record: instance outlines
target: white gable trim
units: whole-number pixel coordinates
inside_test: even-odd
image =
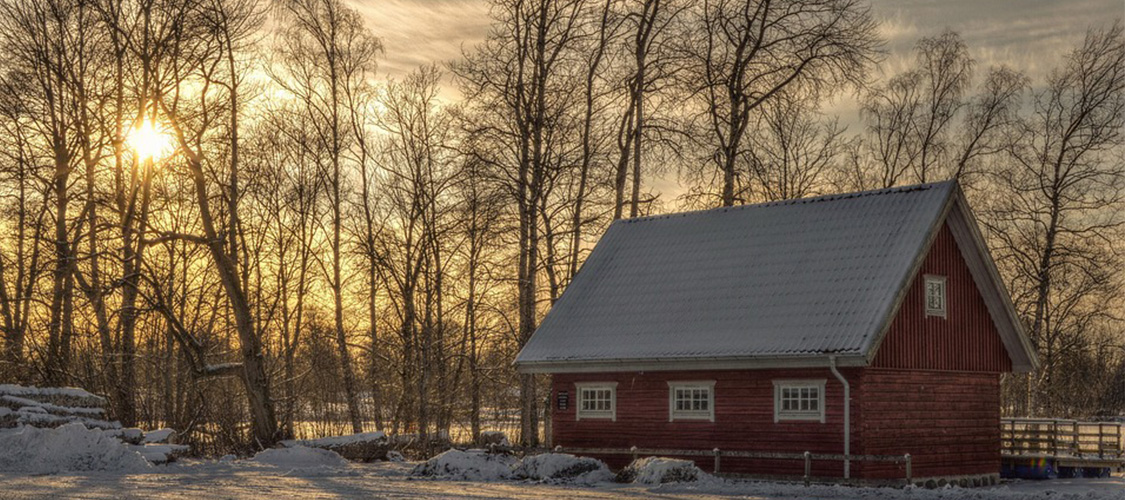
[[[1037,354],[1012,303],[1010,294],[1007,290],[992,259],[969,206],[958,188],[955,203],[948,219],[950,229],[999,333],[1011,360],[1013,371],[1021,373],[1037,370],[1040,364]]]

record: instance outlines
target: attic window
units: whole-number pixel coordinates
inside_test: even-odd
[[[616,420],[616,382],[597,382],[593,383],[576,383],[578,398],[578,406],[576,414],[576,420],[589,419],[603,419]]]
[[[947,311],[946,276],[927,275],[924,277],[925,285],[925,294],[926,316],[947,318]]]

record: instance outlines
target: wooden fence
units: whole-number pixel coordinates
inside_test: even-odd
[[[1003,455],[1014,457],[1020,456],[1058,458],[1095,458],[1105,460],[1119,460],[1123,458],[1123,431],[1125,423],[1115,422],[1084,422],[1076,420],[1013,418],[1001,420],[1001,447]]]
[[[713,457],[713,473],[722,474],[721,461],[723,457],[759,459],[804,461],[803,481],[807,487],[812,481],[811,471],[813,461],[829,461],[901,463],[905,465],[905,485],[912,484],[912,459],[910,454],[900,455],[858,455],[826,454],[806,452],[802,453],[783,453],[722,450],[718,448],[709,451],[705,450],[645,449],[634,447],[626,449],[592,448],[564,448],[558,445],[554,451],[586,456],[591,455],[630,455],[633,460],[643,456],[686,457]]]

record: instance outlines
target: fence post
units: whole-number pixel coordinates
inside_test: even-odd
[[[717,447],[713,449],[714,457],[714,474],[720,474],[720,463],[721,451]]]
[[[1098,427],[1098,454],[1099,458],[1104,458],[1104,444],[1105,440],[1104,429],[1104,424],[1099,422]]]
[[[811,453],[807,450],[804,454],[804,482],[806,487],[810,486],[811,464]]]
[[[633,445],[630,449],[632,457],[632,460],[635,461],[638,459],[637,447]]]
[[[908,453],[904,455],[905,462],[905,466],[906,484],[908,488],[911,485],[912,481],[912,456]]]
[[[1072,429],[1073,436],[1072,441],[1072,445],[1070,446],[1072,455],[1080,455],[1082,450],[1081,449],[1081,424],[1076,420],[1073,424],[1073,431]]]
[[[1051,420],[1050,429],[1051,427],[1051,454],[1057,456],[1058,454],[1058,420]]]

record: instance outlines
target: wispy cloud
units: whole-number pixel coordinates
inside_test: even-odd
[[[910,57],[910,49],[918,38],[936,34],[947,28],[958,32],[964,37],[979,68],[983,70],[991,66],[1004,64],[1024,72],[1034,80],[1039,80],[1081,41],[1089,28],[1108,27],[1113,21],[1125,18],[1125,3],[1121,0],[942,0],[874,0],[873,11],[882,22],[889,52],[886,70],[892,73]]]
[[[386,53],[380,67],[380,72],[384,77],[400,78],[419,66],[434,63],[444,63],[460,58],[463,46],[470,46],[484,39],[490,22],[488,0],[352,0],[351,4],[364,16],[370,29],[383,40]]]
[[[941,0],[873,0],[872,11],[880,23],[880,33],[886,41],[886,57],[873,78],[879,80],[901,72],[913,63],[912,49],[919,38],[936,35],[949,28],[962,35],[976,64],[978,75],[983,75],[989,67],[1005,65],[1025,73],[1035,86],[1041,84],[1051,69],[1063,61],[1066,54],[1080,44],[1090,28],[1104,28],[1125,17],[1125,0]],[[841,117],[842,122],[854,129],[858,126],[858,104],[849,96],[839,96],[825,105],[825,112]]]
[[[881,33],[887,42],[888,56],[881,70],[885,74],[895,74],[909,63],[910,50],[918,38],[936,34],[947,28],[960,32],[967,42],[981,72],[990,66],[1004,64],[1025,72],[1034,80],[1039,80],[1073,47],[1080,42],[1088,28],[1107,26],[1115,20],[1125,18],[1125,0],[872,0],[872,10],[881,23]],[[484,39],[490,22],[488,0],[351,0],[351,4],[361,12],[372,31],[383,39],[387,51],[381,67],[381,75],[397,78],[424,64],[443,63],[460,58],[463,47],[470,47]]]

